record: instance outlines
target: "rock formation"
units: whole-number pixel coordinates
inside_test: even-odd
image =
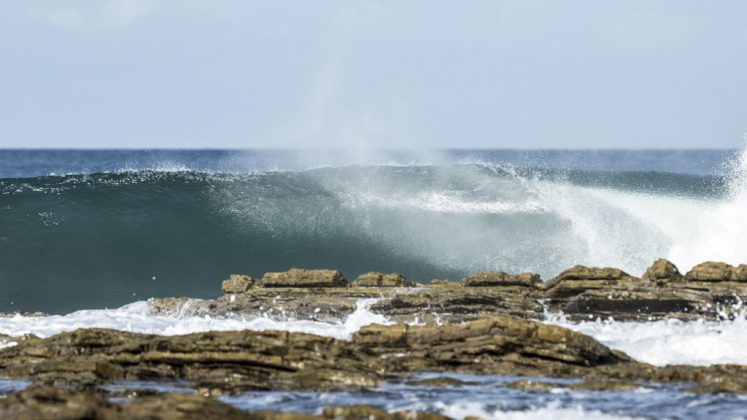
[[[622,321],[668,317],[682,319],[727,317],[739,310],[738,303],[747,296],[747,266],[708,262],[699,265],[683,276],[671,262],[660,258],[639,278],[614,268],[573,267],[544,283],[533,273],[480,272],[455,282],[437,281],[420,286],[400,274],[366,273],[350,284],[339,271],[294,269],[286,272],[265,274],[260,282],[250,276],[234,275],[222,283],[223,295],[214,300],[193,300],[185,298],[152,299],[149,306],[154,314],[191,312],[214,316],[258,316],[340,322],[357,310],[361,299],[371,299],[369,310],[387,316],[394,324],[364,326],[348,340],[282,331],[241,331],[207,332],[176,336],[160,336],[101,329],[81,329],[45,338],[0,336],[0,340],[17,342],[15,346],[0,349],[0,376],[30,380],[36,385],[0,400],[0,417],[138,418],[146,414],[153,418],[277,418],[281,412],[246,413],[200,395],[160,395],[158,399],[139,397],[122,405],[107,402],[99,385],[121,380],[183,380],[203,394],[215,396],[254,390],[350,390],[410,379],[415,372],[455,372],[585,379],[570,388],[588,390],[630,390],[649,382],[689,382],[691,392],[746,392],[747,366],[727,365],[657,367],[641,363],[582,334],[560,327],[539,322],[547,311],[562,312],[572,319],[613,317]],[[442,418],[428,413],[387,413],[372,407],[330,407],[317,417],[283,414],[283,418]],[[528,380],[508,385],[517,389],[540,390],[559,385]],[[443,378],[424,382],[422,386],[460,386],[453,379]],[[49,385],[65,385],[73,389],[54,388]]]
[[[543,283],[537,274],[525,273],[515,275],[502,272],[483,272],[465,277],[459,281],[434,281],[420,288],[400,274],[369,273],[362,275],[349,286],[339,271],[293,269],[287,272],[266,274],[260,283],[247,276],[233,276],[223,284],[224,295],[212,301],[194,301],[187,299],[154,299],[150,302],[153,312],[160,314],[182,311],[186,308],[198,314],[221,316],[240,314],[250,316],[265,316],[276,319],[308,319],[329,322],[341,322],[355,310],[357,301],[366,298],[378,299],[370,309],[397,322],[419,323],[462,322],[494,315],[508,315],[530,319],[542,319],[547,311],[565,314],[570,320],[586,320],[590,318],[612,318],[623,321],[674,318],[685,320],[734,316],[736,305],[747,296],[747,264],[734,267],[723,263],[708,262],[697,266],[683,276],[671,262],[660,258],[639,278],[617,269],[576,266]]]

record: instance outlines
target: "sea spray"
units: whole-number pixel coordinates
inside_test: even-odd
[[[669,254],[670,259],[685,267],[691,267],[700,261],[713,260],[736,264],[747,262],[747,199],[747,143],[739,156],[727,165],[729,182],[726,190],[728,198],[711,204],[684,226],[692,232],[687,238],[672,245]]]
[[[545,313],[545,322],[565,327],[593,337],[611,348],[623,351],[638,361],[660,366],[672,364],[708,365],[717,364],[747,364],[747,354],[744,350],[747,346],[747,315],[740,301],[734,313],[724,314],[721,320],[715,321],[701,320],[683,321],[675,319],[662,319],[643,322],[620,322],[613,319],[597,319],[581,322],[571,322],[561,313]]]
[[[73,331],[79,328],[105,328],[147,334],[170,335],[179,335],[209,331],[256,330],[281,330],[295,332],[303,332],[343,339],[348,339],[362,327],[373,323],[388,324],[388,319],[370,311],[370,307],[375,303],[376,299],[364,299],[357,302],[356,310],[342,322],[334,324],[309,320],[299,320],[291,319],[279,320],[261,315],[252,316],[215,317],[195,315],[188,310],[182,310],[172,316],[152,315],[147,301],[135,302],[116,309],[82,310],[65,315],[37,316],[27,316],[17,315],[13,317],[0,318],[0,333],[14,337],[31,334],[44,338],[63,332]],[[0,342],[0,347],[13,345],[12,337]]]
[[[485,151],[471,155],[457,152],[440,159],[374,159],[359,166],[322,158],[316,168],[307,167],[309,160],[250,153],[156,154],[146,160],[136,152],[92,154],[93,158],[111,159],[112,172],[87,171],[103,165],[92,158],[84,165],[65,167],[63,159],[53,164],[73,174],[66,176],[27,176],[0,180],[0,311],[23,310],[68,313],[78,309],[120,306],[137,298],[172,296],[214,297],[219,291],[215,285],[234,272],[260,277],[264,272],[286,270],[292,266],[340,269],[350,280],[367,271],[403,272],[407,277],[425,282],[438,277],[456,279],[476,271],[538,272],[546,280],[574,264],[617,267],[638,276],[657,258],[668,255],[683,272],[702,260],[744,261],[744,227],[741,216],[745,198],[743,176],[722,176],[703,172],[701,160],[715,162],[731,154],[707,152],[537,152],[533,155],[515,152]],[[264,159],[277,163],[277,168],[257,164]],[[70,153],[84,162],[86,154]]]

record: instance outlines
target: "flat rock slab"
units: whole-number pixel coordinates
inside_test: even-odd
[[[294,268],[286,272],[282,272],[266,273],[262,279],[262,287],[348,287],[348,282],[338,270],[318,269],[302,269]]]
[[[597,366],[631,363],[626,355],[611,350],[590,337],[561,327],[510,317],[502,316],[465,323],[440,326],[374,325],[362,328],[349,342],[308,334],[277,331],[235,331],[199,333],[180,336],[156,336],[101,329],[81,329],[43,339],[28,339],[13,347],[0,350],[0,375],[49,383],[89,384],[128,379],[160,379],[185,380],[202,387],[236,390],[255,389],[341,389],[374,386],[403,373],[430,370],[456,370],[465,372],[558,375],[575,375]]]
[[[639,278],[615,268],[575,266],[544,283],[537,274],[525,273],[515,275],[502,272],[482,272],[465,277],[458,282],[439,280],[420,287],[400,274],[366,273],[349,285],[340,271],[292,269],[287,272],[265,274],[261,283],[250,277],[235,275],[222,283],[224,295],[214,300],[198,301],[186,298],[151,299],[150,306],[154,314],[183,313],[187,310],[199,315],[222,316],[236,315],[266,317],[279,320],[306,319],[334,323],[342,322],[355,311],[359,299],[376,299],[370,310],[395,322],[420,323],[443,323],[464,322],[495,315],[508,315],[530,319],[542,319],[547,311],[565,314],[570,320],[586,320],[590,318],[613,318],[620,321],[644,321],[663,318],[692,319],[715,319],[737,315],[740,310],[739,303],[747,298],[747,265],[733,266],[723,263],[705,262],[683,276],[671,262],[660,258]]]

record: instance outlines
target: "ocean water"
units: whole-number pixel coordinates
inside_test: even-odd
[[[547,279],[575,264],[618,267],[639,276],[654,259],[667,256],[684,271],[705,260],[747,263],[747,155],[742,150],[580,151],[526,151],[504,150],[357,153],[333,151],[86,151],[0,150],[0,311],[43,311],[51,314],[40,317],[16,316],[0,318],[0,334],[47,336],[88,326],[170,335],[212,330],[273,329],[300,331],[347,339],[364,324],[389,322],[368,310],[372,301],[361,301],[353,315],[337,325],[295,319],[292,313],[283,322],[262,316],[211,318],[185,311],[171,316],[150,316],[146,299],[163,296],[217,297],[221,280],[234,273],[260,274],[294,267],[337,267],[350,279],[367,270],[397,271],[419,281],[458,277],[480,270],[535,271]],[[475,414],[488,418],[634,418],[642,417],[683,418],[713,416],[739,418],[747,408],[747,401],[740,396],[690,394],[678,386],[645,385],[633,392],[594,392],[559,389],[544,392],[509,390],[499,386],[511,377],[475,377],[480,385],[443,389],[395,384],[356,393],[253,393],[224,400],[247,410],[274,408],[313,413],[330,404],[368,403],[388,409],[434,410],[456,417]],[[545,322],[563,325],[590,335],[638,360],[658,365],[683,364],[747,363],[747,315],[724,321],[683,322],[671,320],[630,323],[602,320],[573,323],[560,314],[548,314]],[[0,380],[0,394],[23,388],[27,383]],[[0,339],[0,348],[16,345],[12,338]]]
[[[668,151],[515,151],[508,150],[363,153],[327,151],[304,152],[254,151],[82,151],[0,150],[0,312],[18,309],[65,314],[79,309],[111,308],[157,296],[216,297],[221,280],[233,273],[259,275],[292,267],[334,267],[351,279],[366,270],[397,271],[419,281],[459,277],[479,270],[535,271],[546,279],[575,264],[615,266],[639,276],[656,257],[669,257],[684,271],[702,260],[713,259],[734,263],[747,261],[745,208],[744,161],[740,150]]]
[[[742,419],[747,408],[747,398],[740,395],[718,394],[694,394],[686,391],[687,384],[672,384],[660,385],[641,382],[638,389],[630,391],[586,391],[569,389],[578,380],[481,375],[425,373],[414,379],[448,376],[466,383],[446,388],[417,385],[400,382],[353,392],[306,392],[262,391],[222,397],[218,399],[245,411],[272,410],[318,415],[325,407],[363,404],[372,405],[391,412],[405,410],[437,412],[459,420],[467,416],[498,420],[551,419],[565,420],[586,419],[604,420],[611,419],[678,419],[711,418]],[[145,390],[162,392],[195,393],[194,389],[181,382],[126,381],[108,385],[104,388],[115,393],[134,390]],[[517,390],[506,386],[517,380],[533,380],[553,383],[557,385],[547,390]],[[0,395],[21,390],[28,386],[26,381],[0,381]],[[124,397],[112,397],[113,402],[126,402]]]

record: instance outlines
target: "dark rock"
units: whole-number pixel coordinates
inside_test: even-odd
[[[357,287],[417,287],[417,283],[407,280],[404,275],[397,273],[388,274],[377,272],[370,272],[360,275],[352,284],[352,286]]]
[[[348,287],[348,282],[338,270],[318,269],[305,269],[293,268],[286,272],[267,273],[263,276],[262,283],[262,287],[302,287],[306,288],[329,287]]]

